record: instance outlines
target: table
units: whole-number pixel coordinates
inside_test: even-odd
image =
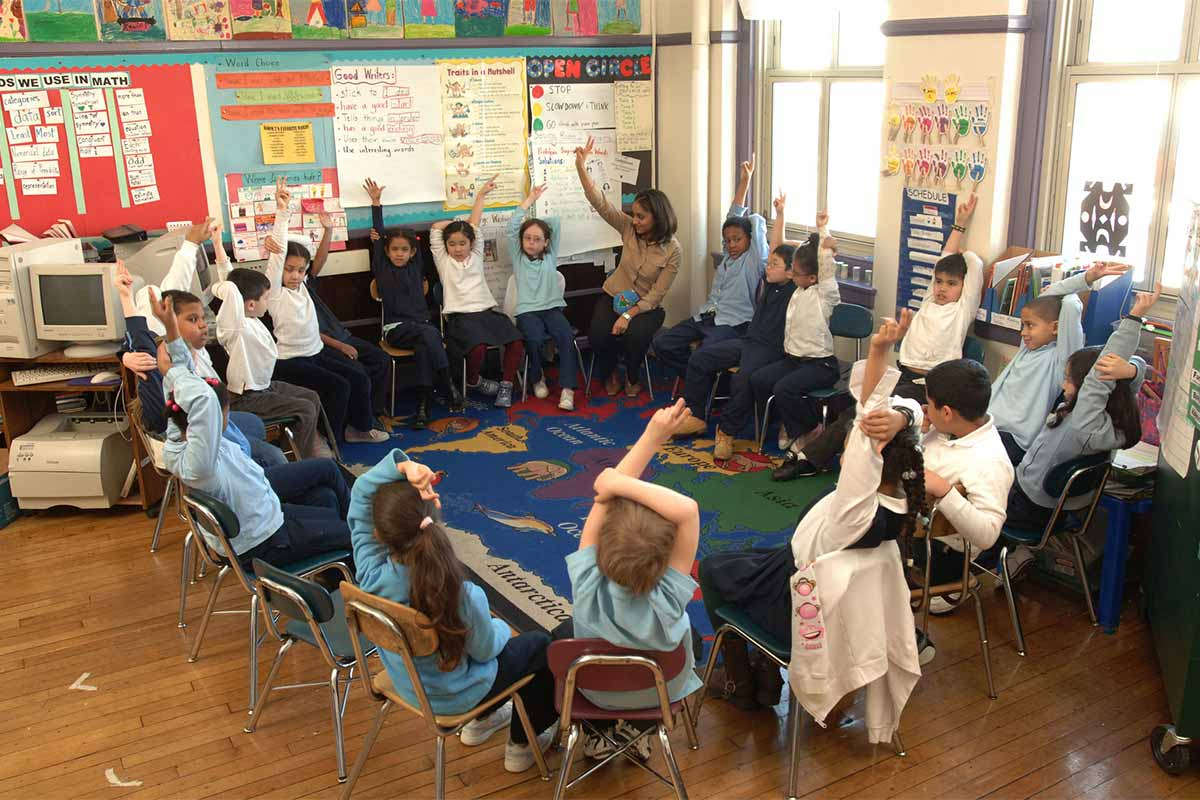
[[[1124,500],[1105,493],[1101,495],[1100,504],[1106,511],[1108,520],[1101,573],[1097,611],[1098,623],[1105,633],[1114,634],[1119,626],[1128,551],[1128,540],[1132,513],[1149,513],[1153,508],[1153,499]]]

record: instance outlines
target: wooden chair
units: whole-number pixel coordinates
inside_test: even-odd
[[[326,686],[330,689],[336,763],[339,782],[346,780],[343,720],[356,658],[346,623],[341,592],[332,593],[313,581],[290,574],[258,559],[254,559],[255,587],[268,632],[281,643],[244,731],[253,734],[273,690]],[[277,686],[272,685],[285,656],[297,641],[318,649],[330,673],[327,681]],[[348,582],[352,578],[345,564],[335,562],[317,570],[337,569]],[[368,642],[361,642],[364,652],[370,657],[377,649]],[[277,626],[277,614],[289,618],[285,626]],[[344,681],[346,691],[339,689]]]
[[[441,715],[433,711],[413,659],[433,655],[438,647],[437,633],[426,616],[409,607],[366,592],[347,582],[340,585],[351,642],[355,651],[357,672],[367,695],[380,704],[374,723],[366,738],[342,791],[342,800],[348,800],[390,710],[396,705],[422,718],[436,737],[435,766],[435,796],[440,800],[445,796],[445,739],[459,732],[468,723],[490,712],[511,698],[523,726],[542,780],[550,780],[547,766],[518,691],[533,679],[532,675],[523,677],[492,698],[461,714]],[[381,670],[372,675],[362,643],[363,637],[402,658],[418,704],[411,704],[399,694],[386,670]]]
[[[686,665],[686,647],[693,646],[689,637],[672,652],[664,653],[618,647],[602,639],[568,639],[552,642],[547,653],[549,667],[555,677],[555,707],[561,714],[560,731],[569,731],[555,793],[555,800],[562,800],[566,791],[618,756],[622,756],[673,788],[678,800],[686,800],[686,791],[669,739],[677,715],[682,714],[691,750],[699,747],[691,715],[685,699],[671,702],[667,693],[667,682],[679,675]],[[615,752],[585,771],[573,781],[568,782],[572,761],[583,726],[591,727],[593,719],[614,722],[619,719],[657,722],[656,728],[646,730],[623,744],[609,741],[616,746]],[[657,693],[657,705],[645,709],[609,710],[597,706],[580,692],[585,689],[599,691],[632,691],[652,689]],[[656,729],[670,773],[669,779],[628,753],[631,747],[652,731]]]
[[[917,584],[910,592],[910,602],[920,603],[921,630],[928,633],[929,610],[930,600],[934,597],[952,597],[965,598],[968,594],[974,600],[983,662],[989,698],[996,699],[997,695],[993,679],[987,630],[979,581],[971,571],[970,543],[963,541],[963,565],[960,579],[948,583],[931,585],[932,540],[958,535],[949,522],[935,507],[928,526],[920,525],[913,535],[919,546],[924,546],[925,557],[924,568],[909,568],[910,584]],[[958,487],[960,492],[966,492],[962,487]]]
[[[389,409],[390,415],[395,415],[396,381],[396,359],[413,359],[416,352],[410,348],[402,348],[388,344],[381,332],[381,337],[378,343],[379,347],[391,358],[391,399]],[[370,283],[370,293],[372,298],[381,305],[381,331],[385,321],[385,314],[382,303],[382,298],[378,290],[377,280],[372,279]],[[427,293],[428,285],[425,281],[424,286]]]
[[[156,552],[165,515],[172,499],[176,500],[176,512],[181,521],[186,522],[182,506],[182,500],[178,491],[179,485],[177,478],[167,469],[163,460],[163,441],[151,436],[145,427],[140,399],[135,396],[128,401],[127,411],[131,426],[146,452],[150,456],[154,471],[167,482],[161,499],[151,544],[150,552]]]

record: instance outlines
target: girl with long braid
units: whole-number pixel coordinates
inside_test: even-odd
[[[908,327],[913,312],[905,310],[899,321],[885,319],[871,341],[868,359],[855,365],[851,378],[851,391],[859,398],[856,421],[847,437],[840,476],[833,490],[816,500],[801,517],[789,545],[773,550],[717,554],[701,561],[698,574],[704,602],[716,629],[720,624],[712,612],[725,604],[736,605],[779,642],[790,647],[791,633],[790,581],[796,570],[823,555],[844,549],[871,548],[898,539],[902,550],[913,532],[928,513],[924,485],[924,469],[919,432],[922,411],[915,401],[890,396],[901,374],[886,364],[887,356]],[[751,671],[744,644],[734,636],[724,639],[725,673],[720,682],[730,700],[743,710],[777,703],[782,681],[773,663]]]

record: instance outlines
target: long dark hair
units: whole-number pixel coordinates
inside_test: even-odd
[[[792,259],[793,271],[799,270],[800,274],[809,275],[818,274],[818,250],[820,243],[820,236],[815,232],[810,234],[807,240],[795,249]]]
[[[634,203],[641,204],[646,211],[653,217],[654,223],[648,234],[643,239],[652,244],[665,244],[675,235],[678,226],[676,214],[670,201],[666,194],[657,189],[646,189],[641,191],[635,196]]]
[[[918,526],[919,521],[928,519],[929,511],[926,497],[923,454],[915,427],[909,426],[900,431],[887,443],[882,452],[883,462],[881,482],[902,487],[906,497],[907,511],[901,535],[901,552],[906,552],[907,542]]]
[[[443,671],[450,671],[459,663],[465,649],[467,630],[459,614],[465,573],[437,516],[433,504],[421,498],[417,489],[407,482],[399,481],[384,485],[375,494],[373,516],[376,537],[388,548],[392,558],[408,568],[410,587],[409,605],[427,617],[438,636],[438,668]],[[427,517],[432,521],[421,525]]]
[[[164,401],[165,409],[169,421],[175,423],[181,433],[186,433],[188,426],[188,420],[187,413],[175,400],[173,391],[166,396]],[[230,399],[226,386],[215,378],[204,378],[203,380],[209,385],[216,396],[223,412],[228,408]]]
[[[1125,438],[1125,447],[1131,447],[1142,439],[1141,417],[1132,388],[1132,379],[1123,379],[1118,381],[1109,395],[1105,410],[1110,417],[1114,426]],[[1047,427],[1053,428],[1058,426],[1074,408],[1078,397],[1078,392],[1103,350],[1098,345],[1075,351],[1069,358],[1066,365],[1066,375],[1077,389],[1075,395],[1068,401],[1058,405],[1047,420]]]

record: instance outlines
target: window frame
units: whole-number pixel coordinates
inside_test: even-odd
[[[1066,228],[1067,199],[1077,88],[1084,83],[1156,77],[1167,78],[1169,104],[1157,155],[1156,190],[1148,234],[1149,245],[1143,280],[1134,285],[1145,290],[1162,277],[1165,266],[1170,206],[1174,188],[1177,155],[1180,141],[1180,105],[1187,81],[1200,79],[1200,0],[1187,0],[1181,30],[1180,54],[1174,62],[1101,63],[1088,61],[1095,0],[1070,0],[1062,5],[1062,12],[1056,22],[1055,53],[1051,71],[1052,89],[1047,122],[1047,134],[1042,155],[1043,163],[1055,165],[1042,173],[1041,195],[1049,200],[1038,222],[1036,239],[1038,247],[1053,252],[1060,252]],[[1164,287],[1164,295],[1176,295],[1178,287]]]
[[[883,82],[884,65],[839,67],[840,16],[839,12],[834,15],[833,31],[832,64],[829,68],[813,70],[789,70],[780,67],[781,23],[777,21],[761,24],[756,45],[759,49],[759,106],[763,111],[758,120],[756,137],[761,179],[757,181],[754,196],[759,208],[765,209],[764,215],[770,219],[772,214],[773,160],[772,134],[774,123],[774,86],[781,83],[818,83],[820,87],[816,195],[816,208],[827,208],[829,178],[828,169],[829,131],[831,86],[839,82],[868,81]],[[838,239],[840,253],[853,257],[871,258],[874,252],[876,237],[838,230],[833,218],[830,232]],[[811,224],[792,222],[785,230],[786,238],[796,240],[804,238],[815,229]]]

